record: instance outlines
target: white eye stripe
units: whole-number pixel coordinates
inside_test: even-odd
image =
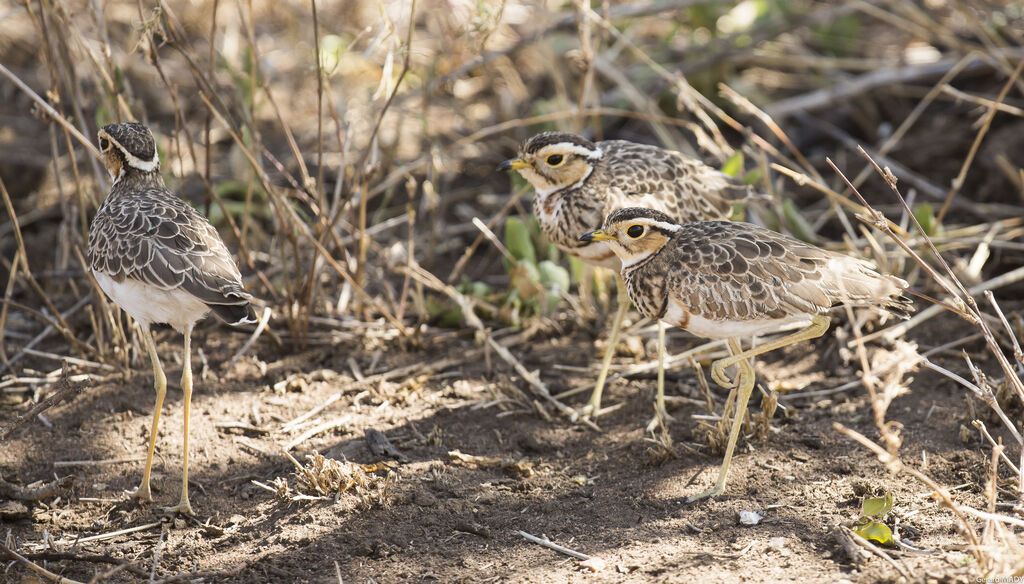
[[[551,149],[552,152],[544,154],[545,161],[549,155],[562,154],[568,153],[575,154],[588,158],[599,158],[603,156],[602,150],[598,148],[592,150],[574,143],[566,142],[562,142],[542,149],[544,153]]]
[[[674,232],[678,231],[682,226],[675,224],[666,222],[658,221],[652,221],[648,223],[653,227],[656,227],[667,231]]]
[[[111,142],[124,154],[126,163],[127,165],[144,172],[151,172],[157,169],[159,165],[158,153],[154,152],[153,158],[150,160],[144,160],[137,157],[128,152],[116,142]]]
[[[657,221],[646,219],[638,219],[636,220],[630,221],[627,227],[634,225],[643,225],[671,232],[677,232],[682,226],[675,224],[661,221]]]

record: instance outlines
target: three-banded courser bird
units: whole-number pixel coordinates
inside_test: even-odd
[[[693,158],[655,146],[620,140],[593,142],[577,135],[557,132],[545,132],[532,137],[521,145],[518,156],[501,164],[499,170],[517,170],[534,188],[533,211],[545,235],[562,250],[591,264],[619,271],[620,259],[601,241],[579,241],[580,234],[599,225],[609,213],[624,207],[646,207],[663,212],[678,223],[729,218],[733,203],[749,198],[751,191],[749,187]],[[595,417],[599,413],[603,389],[623,318],[630,302],[618,279],[619,303],[597,381],[588,404],[579,413]],[[663,365],[664,355],[664,329],[659,325],[659,368],[656,412],[665,418]]]
[[[152,362],[156,400],[144,474],[140,486],[132,495],[151,502],[150,477],[157,431],[166,390],[166,379],[156,349],[150,326],[156,323],[167,323],[184,335],[183,366],[181,384],[184,394],[184,433],[182,485],[180,502],[168,511],[193,514],[188,495],[188,445],[192,378],[190,360],[190,338],[195,323],[211,311],[230,324],[257,323],[256,315],[249,302],[252,297],[242,286],[240,273],[231,255],[215,229],[206,218],[167,189],[162,178],[155,141],[148,128],[136,122],[107,125],[97,133],[104,164],[115,182],[93,220],[90,232],[88,255],[91,270],[101,290],[139,323]]]
[[[734,416],[722,465],[714,487],[687,500],[694,501],[724,492],[727,473],[754,382],[754,372],[748,360],[757,355],[822,335],[830,325],[826,312],[837,303],[875,307],[904,318],[912,305],[902,294],[908,283],[897,277],[879,274],[868,262],[820,248],[749,223],[713,221],[678,224],[665,214],[648,209],[630,208],[616,211],[605,220],[602,229],[581,235],[581,241],[605,241],[622,262],[621,274],[631,300],[645,316],[661,320],[702,337],[729,340],[730,356],[713,362],[711,370],[712,378],[723,387],[733,387],[724,370],[735,365],[738,375],[722,415],[727,415],[732,397],[736,395]],[[794,329],[798,331],[743,352],[738,338]]]

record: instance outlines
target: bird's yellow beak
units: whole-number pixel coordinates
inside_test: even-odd
[[[609,235],[602,230],[596,230],[585,234],[579,237],[579,240],[582,241],[588,242],[606,240],[613,240],[616,238],[610,235]]]
[[[507,160],[498,165],[497,169],[498,171],[517,170],[528,167],[530,165],[520,158],[513,159]]]

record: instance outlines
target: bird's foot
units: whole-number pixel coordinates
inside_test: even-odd
[[[715,487],[695,495],[691,496],[686,499],[686,503],[692,503],[706,499],[712,498],[721,495],[724,491],[724,485],[720,486],[716,485]]]
[[[570,419],[573,423],[585,420],[591,422],[591,425],[594,429],[598,429],[592,422],[598,417],[612,412],[622,407],[626,403],[622,402],[604,408],[596,407],[592,402],[570,414]]]
[[[666,409],[655,406],[656,415],[649,420],[646,429],[648,432],[652,432],[660,426],[665,427],[670,423],[675,421],[675,418],[668,413]]]
[[[148,482],[144,482],[137,488],[131,491],[125,491],[132,498],[151,503],[153,502],[150,486]]]
[[[722,361],[717,361],[712,364],[711,371],[711,376],[714,381],[722,387],[729,388],[733,386],[734,382],[725,372],[725,368],[722,364]]]
[[[592,402],[578,409],[571,414],[570,419],[573,423],[585,419],[589,419],[596,418],[600,412],[600,406],[595,406]]]
[[[184,497],[176,506],[163,508],[165,513],[172,514],[180,514],[188,516],[195,516],[195,515],[188,499]]]

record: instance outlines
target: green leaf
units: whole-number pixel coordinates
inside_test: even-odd
[[[926,235],[930,236],[934,235],[937,227],[936,216],[933,208],[931,204],[925,202],[915,205],[913,212],[914,216],[920,224]]]
[[[527,300],[535,298],[539,296],[543,293],[543,288],[540,284],[541,280],[541,274],[536,264],[527,260],[523,260],[511,269],[510,276],[513,289],[515,290],[522,299]]]
[[[730,156],[722,167],[720,171],[729,176],[734,177],[739,176],[743,169],[744,159],[742,151],[736,150],[732,156]]]
[[[481,299],[485,299],[493,293],[492,287],[481,281],[470,280],[467,276],[463,275],[456,288],[462,294]]]
[[[883,524],[875,521],[870,521],[855,528],[853,531],[865,539],[886,546],[890,546],[894,545],[890,528]]]
[[[757,184],[761,179],[762,173],[759,168],[754,168],[747,172],[742,176],[741,180],[744,184],[751,185]]]
[[[581,260],[573,256],[569,256],[569,262],[572,280],[578,283],[582,282],[586,268],[586,264]]]
[[[867,517],[880,518],[884,516],[892,508],[893,500],[891,493],[886,492],[885,496],[865,499],[862,505],[862,515]]]
[[[556,244],[548,242],[547,246],[547,250],[546,259],[557,263],[561,257],[561,253],[559,249]]]
[[[469,295],[476,298],[485,299],[493,293],[492,287],[484,282],[478,281],[474,281],[470,284],[469,291]]]
[[[464,326],[461,309],[446,299],[426,296],[425,303],[428,314],[434,319],[437,326],[444,328],[457,328]]]
[[[744,221],[746,217],[746,207],[745,203],[739,202],[741,203],[733,203],[731,209],[729,217],[729,221]]]
[[[546,260],[539,263],[538,267],[541,277],[541,282],[544,283],[546,288],[560,295],[568,291],[570,286],[570,278],[569,273],[565,268],[550,261]]]
[[[505,244],[511,254],[519,261],[526,260],[536,265],[536,254],[527,225],[521,220],[516,217],[510,217],[506,219],[505,228]]]
[[[802,215],[792,200],[786,199],[782,204],[784,223],[791,233],[796,237],[807,242],[813,242],[815,238],[813,229],[809,222]]]

